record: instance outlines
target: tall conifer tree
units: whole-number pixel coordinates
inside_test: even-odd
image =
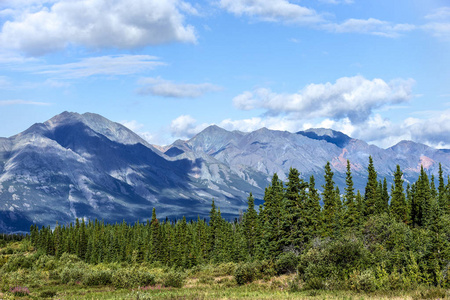
[[[254,258],[258,238],[257,234],[258,216],[256,211],[254,207],[254,198],[251,192],[248,198],[247,197],[248,202],[248,206],[247,210],[244,215],[243,222],[244,232],[247,243],[247,250],[250,256]]]
[[[321,224],[322,218],[321,213],[320,198],[317,190],[315,187],[315,179],[312,174],[309,181],[308,191],[308,195],[305,206],[304,213],[304,222],[305,242],[307,242],[321,233]]]
[[[285,196],[282,203],[282,242],[285,247],[293,246],[295,248],[299,248],[304,242],[303,221],[303,211],[306,200],[306,192],[307,184],[303,180],[299,178],[300,175],[297,169],[291,167],[288,177],[288,181],[286,184],[286,189]]]
[[[333,178],[334,173],[332,172],[330,163],[328,161],[325,167],[325,176],[324,174],[325,181],[325,185],[323,185],[323,189],[322,198],[324,204],[323,209],[323,226],[324,232],[323,232],[325,236],[330,236],[334,234],[335,230],[334,226],[335,226],[336,217],[338,208],[337,209],[335,189]]]
[[[351,165],[349,160],[347,160],[346,179],[346,184],[344,200],[343,214],[343,225],[348,228],[355,227],[358,223],[358,213],[355,198],[352,175],[351,172]]]
[[[377,212],[377,205],[378,193],[377,186],[378,188],[377,175],[373,164],[373,160],[371,156],[369,156],[368,174],[368,178],[365,190],[364,202],[364,216],[367,217]]]
[[[391,194],[392,194],[390,206],[390,211],[393,218],[400,222],[407,223],[407,205],[403,187],[404,180],[402,179],[403,174],[401,170],[399,165],[397,165],[396,170],[394,174],[394,185],[392,186],[392,190]]]

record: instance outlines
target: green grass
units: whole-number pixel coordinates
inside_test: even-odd
[[[299,292],[290,292],[288,287],[293,275],[286,275],[273,277],[268,280],[260,280],[246,285],[238,286],[231,276],[212,277],[208,282],[194,277],[187,279],[183,288],[169,288],[163,287],[159,284],[142,288],[130,289],[115,289],[109,286],[87,287],[79,283],[73,284],[60,284],[50,281],[46,285],[30,289],[30,295],[22,297],[15,297],[7,292],[0,295],[0,299],[43,299],[47,295],[52,296],[46,299],[140,299],[254,299],[327,299],[331,300],[390,299],[434,299],[438,296],[448,297],[448,291],[440,290],[436,293],[430,293],[425,289],[413,291],[378,292],[369,294],[346,291],[303,290]]]
[[[28,245],[21,243],[11,243],[6,247],[0,247],[0,260],[4,265],[8,261],[12,262],[16,256],[21,256],[34,261],[23,268],[8,268],[0,266],[0,299],[118,299],[270,299],[309,299],[326,300],[399,299],[417,300],[422,299],[449,299],[449,291],[442,289],[422,286],[414,290],[379,291],[371,293],[359,293],[354,291],[326,290],[305,290],[302,282],[296,279],[296,274],[277,276],[262,274],[258,279],[251,283],[238,285],[234,277],[238,264],[228,263],[200,266],[184,271],[177,271],[159,266],[145,265],[107,264],[91,265],[83,263],[73,256],[66,256],[59,260],[52,257],[42,256],[36,258],[34,251],[29,251]],[[146,272],[155,276],[151,285],[143,287],[131,286],[124,288],[114,288],[113,284],[102,286],[89,286],[73,276],[80,273],[74,272],[66,283],[62,283],[61,274],[68,269],[85,273],[97,271],[122,272],[128,276],[132,273]],[[27,287],[31,293],[25,296],[18,296],[11,293],[9,289],[18,286]],[[182,278],[182,288],[164,287],[164,285],[178,286],[173,281]]]

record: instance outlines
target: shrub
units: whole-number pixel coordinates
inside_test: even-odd
[[[4,255],[0,256],[0,270],[5,263],[6,265],[6,263],[8,260],[8,256]]]
[[[420,290],[414,295],[412,297],[413,300],[430,299],[446,299],[449,295],[449,291],[446,289],[441,288],[437,287],[427,287],[426,289]]]
[[[276,272],[278,275],[283,274],[295,273],[297,270],[297,268],[299,260],[298,256],[296,255],[292,252],[288,252],[281,254],[275,262],[275,268]]]
[[[6,248],[1,250],[0,253],[0,254],[5,255],[10,255],[14,253],[14,250],[12,248],[8,247]]]
[[[255,266],[251,263],[243,263],[245,264],[240,264],[235,271],[234,276],[236,281],[238,285],[241,285],[252,282],[256,277],[257,276]]]
[[[253,261],[255,262],[250,262],[239,264],[234,273],[234,277],[238,285],[242,285],[264,277],[265,276],[272,276],[276,274],[273,263],[269,261]]]
[[[112,283],[112,272],[108,270],[94,270],[86,272],[83,276],[82,281],[84,285],[90,286],[103,285],[107,285]]]
[[[299,292],[300,290],[300,281],[297,275],[296,277],[288,282],[288,288],[289,292]]]
[[[131,288],[140,286],[153,285],[155,284],[155,277],[144,269],[139,269],[136,268],[132,269],[122,269],[116,270],[112,276],[111,280],[114,287],[119,288],[125,288],[129,287]]]
[[[236,269],[236,263],[230,262],[226,263],[223,263],[214,268],[214,276],[225,276],[234,274],[234,273]]]
[[[60,265],[63,266],[71,266],[80,262],[81,262],[81,260],[78,256],[64,252],[60,258],[59,257]]]
[[[256,271],[257,277],[256,279],[260,279],[264,277],[270,277],[276,275],[276,272],[274,263],[272,261],[268,261],[264,260],[265,261],[258,261],[254,262],[256,269],[257,267],[257,273]]]
[[[85,271],[85,270],[82,269],[77,267],[68,268],[70,267],[65,267],[60,274],[60,279],[62,283],[73,283],[79,281],[81,281],[84,275]]]
[[[45,255],[41,255],[34,263],[34,267],[38,270],[42,270],[49,271],[56,269],[58,266],[57,262],[54,257],[49,256]]]
[[[163,279],[163,285],[166,287],[170,287],[181,288],[183,285],[185,278],[184,274],[182,272],[176,271],[171,271],[166,274]]]
[[[318,290],[325,289],[326,286],[325,285],[324,280],[320,277],[309,277],[306,281],[305,280],[304,289],[309,290]]]
[[[375,277],[372,271],[373,270],[367,269],[362,272],[356,271],[355,271],[350,275],[349,280],[349,288],[356,291],[361,292],[373,292],[376,288]]]
[[[2,270],[8,272],[13,272],[18,270],[19,269],[28,269],[32,267],[32,264],[31,257],[29,258],[22,255],[14,255],[9,258],[7,262],[3,265]]]

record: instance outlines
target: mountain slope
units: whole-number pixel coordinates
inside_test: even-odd
[[[213,197],[226,218],[237,217],[239,210],[246,209],[246,199],[251,191],[258,204],[262,203],[263,193],[275,171],[285,181],[291,167],[297,168],[306,181],[314,174],[318,188],[323,184],[323,167],[329,160],[335,173],[334,180],[343,193],[345,186],[345,173],[347,158],[351,161],[355,187],[363,192],[367,176],[368,156],[372,155],[379,179],[386,177],[391,183],[396,164],[401,166],[406,180],[415,181],[422,164],[429,174],[437,174],[438,162],[442,163],[445,174],[450,172],[450,151],[436,149],[409,141],[403,141],[388,149],[383,149],[328,129],[314,129],[293,133],[262,128],[253,132],[228,131],[213,125],[186,141],[178,140],[168,147],[154,147],[130,130],[101,116],[89,113],[81,114],[65,112],[43,123],[35,124],[25,131],[10,138],[0,138],[0,231],[28,230],[30,224],[51,225],[73,221],[77,217],[103,219],[110,222],[145,220],[151,217],[152,208],[156,207],[159,217],[177,218],[184,215],[191,218],[208,216]]]
[[[323,167],[330,160],[335,175],[334,180],[343,192],[345,185],[345,175],[347,159],[351,162],[355,186],[363,192],[366,181],[368,157],[372,155],[380,180],[384,177],[391,181],[397,163],[401,166],[406,180],[415,181],[422,164],[430,174],[437,174],[439,161],[443,164],[444,171],[448,172],[450,168],[450,156],[448,151],[436,149],[417,143],[403,141],[389,149],[383,149],[357,139],[353,139],[342,133],[328,129],[311,129],[294,133],[271,130],[264,128],[248,133],[219,131],[215,128],[209,127],[188,141],[178,141],[165,151],[173,157],[186,157],[189,150],[192,158],[207,154],[217,160],[229,166],[231,170],[238,171],[257,172],[262,177],[271,177],[273,173],[277,173],[282,180],[286,179],[291,167],[297,168],[301,172],[301,176],[307,181],[311,175],[315,176],[319,187],[323,182]],[[215,147],[211,147],[211,132],[220,132],[218,142]],[[259,187],[264,188],[268,181],[256,182]],[[184,154],[177,156],[176,148]],[[244,176],[240,177],[245,180]]]
[[[244,206],[243,193],[239,191],[229,190],[230,182],[225,183],[223,191],[219,186],[209,186],[195,176],[198,160],[189,160],[185,159],[169,160],[135,134],[125,127],[94,114],[77,114],[65,112],[44,123],[34,125],[25,131],[8,139],[0,139],[0,203],[1,217],[0,230],[26,230],[32,222],[40,224],[53,225],[57,220],[61,223],[72,221],[75,217],[98,218],[113,222],[125,219],[129,221],[150,218],[152,207],[158,207],[158,214],[169,217],[207,215],[209,208],[208,203],[214,198],[225,203],[233,203],[232,208]],[[228,213],[229,209],[225,207],[224,212]]]

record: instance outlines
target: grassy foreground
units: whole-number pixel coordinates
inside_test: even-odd
[[[142,299],[331,299],[413,299],[450,299],[449,290],[427,286],[418,286],[412,289],[378,290],[372,293],[335,289],[308,289],[296,274],[274,275],[265,275],[248,283],[239,285],[236,279],[236,263],[227,263],[198,266],[188,270],[176,270],[165,267],[146,264],[126,263],[120,264],[116,263],[91,265],[83,262],[73,255],[64,255],[58,258],[36,252],[27,241],[9,243],[0,248],[0,299]]]
[[[260,281],[240,286],[233,282],[232,276],[227,277],[211,277],[211,283],[201,283],[198,278],[193,277],[186,280],[184,287],[180,288],[163,287],[159,284],[133,289],[118,289],[108,286],[85,287],[81,284],[57,284],[50,282],[43,286],[30,288],[30,294],[23,296],[18,296],[8,292],[0,294],[0,299],[114,299],[330,299],[343,299],[347,300],[374,299],[448,299],[448,291],[437,289],[422,289],[410,291],[379,292],[375,293],[361,293],[346,291],[311,290],[294,292],[289,291],[289,282],[293,276],[284,276],[271,278],[270,281]]]
[[[193,277],[186,280],[183,288],[164,287],[159,284],[133,289],[118,289],[108,286],[85,287],[81,284],[58,284],[49,282],[45,285],[28,289],[31,293],[23,296],[15,295],[9,292],[0,293],[0,299],[115,299],[330,299],[353,299],[357,300],[362,299],[441,299],[448,298],[448,291],[438,289],[430,290],[424,289],[409,291],[382,292],[372,293],[359,293],[347,291],[335,291],[313,290],[293,292],[289,291],[289,282],[294,276],[286,276],[274,277],[267,281],[263,280],[240,286],[233,282],[232,276],[211,278],[211,283],[201,283],[198,278]]]

